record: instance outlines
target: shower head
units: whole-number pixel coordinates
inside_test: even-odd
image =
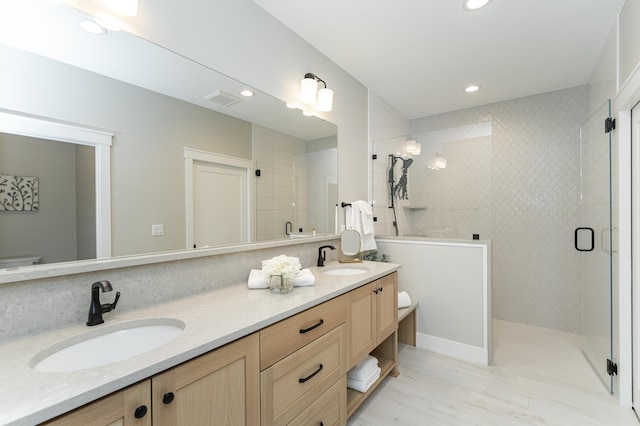
[[[408,169],[414,161],[413,158],[406,158],[408,159],[403,159],[403,166],[401,166],[405,169]]]

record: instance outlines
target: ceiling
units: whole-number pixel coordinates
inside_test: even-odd
[[[0,25],[0,48],[5,44],[119,80],[254,123],[309,141],[336,135],[336,125],[315,117],[305,117],[299,111],[287,108],[282,101],[252,88],[243,83],[161,47],[123,31],[111,31],[105,36],[91,35],[80,29],[78,23],[91,17],[87,12],[51,2],[38,0],[1,0]],[[229,94],[240,101],[227,106],[204,98],[216,91]],[[92,0],[66,1],[73,6],[91,6]],[[250,98],[244,98],[238,94],[244,89],[250,89],[256,94]]]
[[[573,87],[588,83],[602,49],[611,31],[624,0],[495,0],[483,9],[471,12],[462,9],[462,0],[324,0],[320,2],[305,0],[253,0],[259,5],[390,104],[407,118],[412,119],[530,95]],[[480,85],[482,90],[472,94],[464,93],[463,88],[472,83]]]

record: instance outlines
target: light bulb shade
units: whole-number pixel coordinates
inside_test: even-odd
[[[447,161],[444,157],[438,156],[435,159],[435,167],[438,169],[442,169],[446,168],[447,162]]]
[[[416,142],[415,140],[410,140],[406,142],[406,150],[408,154],[415,155],[420,155],[421,151],[421,144]]]
[[[138,9],[138,0],[107,0],[106,2],[109,8],[113,11],[121,15],[126,16],[136,16]]]
[[[327,112],[332,110],[333,92],[331,89],[323,88],[318,91],[317,107],[319,111]]]
[[[315,79],[311,78],[305,78],[301,80],[301,101],[304,103],[315,103],[316,101],[318,83]]]

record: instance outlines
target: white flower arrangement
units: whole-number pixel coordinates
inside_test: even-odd
[[[301,269],[301,265],[297,257],[289,257],[283,254],[284,255],[277,256],[269,260],[262,261],[262,269],[265,279],[269,280],[271,276],[280,275],[286,280],[293,281],[300,271]]]

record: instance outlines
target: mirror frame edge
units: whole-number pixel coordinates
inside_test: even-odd
[[[340,238],[338,234],[286,240],[276,240],[263,242],[187,250],[183,249],[172,251],[138,255],[131,255],[101,259],[64,262],[4,269],[0,274],[0,285],[24,281],[58,277],[66,275],[104,271],[121,268],[147,265],[166,262],[194,259],[198,258],[266,249],[337,240]]]

